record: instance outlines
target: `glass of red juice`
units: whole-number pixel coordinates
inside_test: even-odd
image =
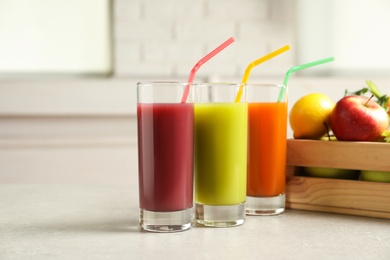
[[[265,84],[247,84],[248,112],[248,154],[246,214],[251,215],[275,215],[284,212],[285,208],[286,157],[287,135],[287,87],[283,85]]]
[[[186,102],[181,102],[182,95],[188,84],[175,82],[138,82],[137,87],[137,113],[138,137],[139,185],[140,225],[144,230],[158,232],[175,232],[187,230],[192,227],[193,217],[193,141],[194,107],[190,97]]]

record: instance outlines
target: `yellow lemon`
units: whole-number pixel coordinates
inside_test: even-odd
[[[303,96],[299,99],[293,106],[290,112],[289,119],[290,125],[292,129],[294,134],[294,138],[299,139],[318,139],[325,135],[330,127],[329,118],[335,104],[330,98],[323,94],[319,93],[314,93]]]

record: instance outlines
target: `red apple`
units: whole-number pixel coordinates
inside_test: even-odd
[[[382,132],[389,128],[389,118],[387,112],[376,102],[364,96],[353,95],[344,97],[337,102],[335,107],[330,116],[330,122],[333,133],[339,141],[383,141]]]

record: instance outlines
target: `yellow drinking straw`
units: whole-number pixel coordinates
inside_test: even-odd
[[[266,55],[250,63],[247,67],[244,73],[241,84],[237,93],[235,100],[235,102],[240,102],[243,92],[243,88],[246,83],[247,83],[250,73],[253,68],[254,67],[278,55],[290,49],[289,45],[287,45]]]

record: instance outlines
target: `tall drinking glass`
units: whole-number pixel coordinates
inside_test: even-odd
[[[138,153],[139,159],[139,188],[140,222],[141,227],[145,230],[159,232],[173,232],[187,230],[192,226],[193,218],[193,137],[194,115],[194,104],[190,101],[184,103],[180,102],[186,83],[168,82],[139,82],[137,86]]]
[[[247,84],[248,110],[248,161],[247,184],[246,213],[250,215],[272,215],[282,213],[285,209],[286,154],[287,122],[287,91],[286,87],[282,85],[262,84]],[[285,89],[283,97],[278,103],[278,97],[284,87]]]
[[[218,83],[206,83],[194,87],[195,106],[194,111],[194,146],[195,150],[194,161],[195,196],[195,220],[198,225],[216,227],[229,227],[244,224],[245,218],[247,143],[247,105],[244,94],[240,102],[234,102],[240,84]]]

